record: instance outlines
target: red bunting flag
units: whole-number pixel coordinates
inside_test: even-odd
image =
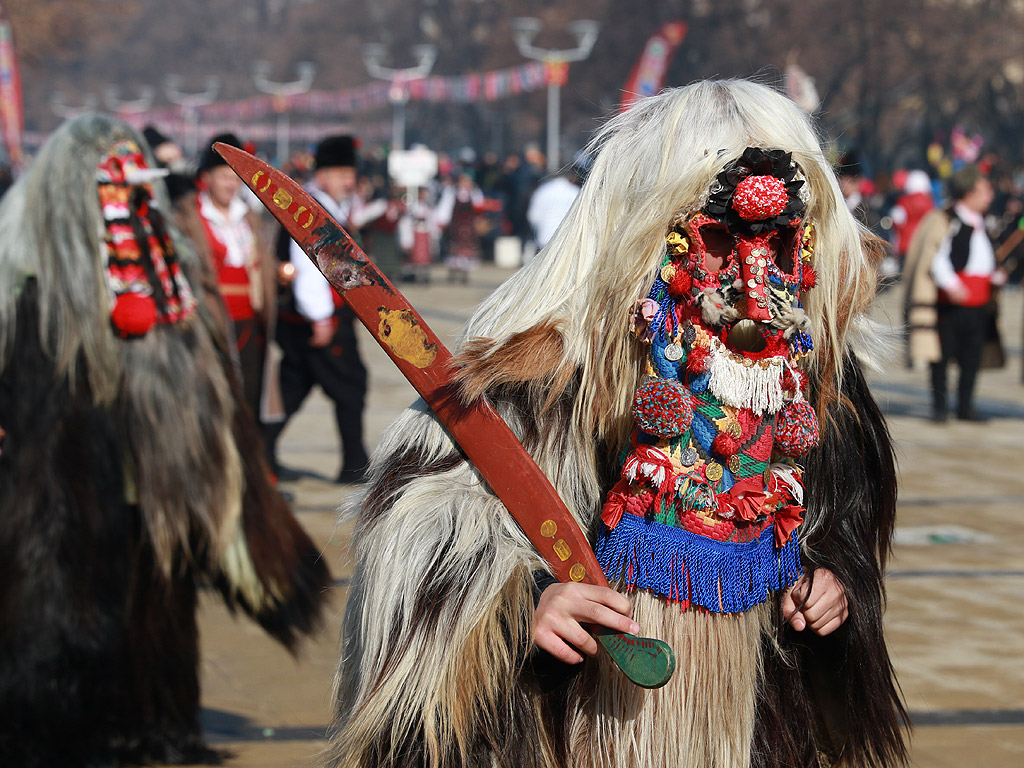
[[[22,150],[23,116],[21,86],[17,60],[11,28],[0,6],[0,131],[12,169],[18,169],[23,161]]]
[[[620,112],[625,111],[639,98],[655,95],[662,87],[670,58],[686,36],[687,26],[683,21],[668,22],[649,39],[623,90],[623,97],[619,107]]]

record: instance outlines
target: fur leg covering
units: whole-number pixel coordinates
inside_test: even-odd
[[[492,766],[523,767],[551,765],[549,738],[541,730],[537,696],[520,685],[520,675],[530,643],[533,608],[530,573],[541,561],[500,504],[469,465],[463,462],[447,435],[422,406],[406,412],[378,450],[356,532],[358,562],[343,630],[343,656],[337,684],[338,706],[327,763],[334,768],[368,768],[372,766]]]
[[[743,614],[720,615],[693,610],[682,612],[674,605],[644,590],[632,594],[634,617],[644,634],[667,641],[675,651],[678,666],[672,679],[665,687],[650,691],[631,684],[603,654],[587,662],[588,668],[577,685],[576,707],[569,724],[569,764],[578,768],[748,768],[760,671],[761,636],[771,609],[767,603]]]

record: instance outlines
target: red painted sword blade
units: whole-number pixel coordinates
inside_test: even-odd
[[[483,400],[469,407],[461,403],[451,382],[453,370],[452,355],[400,292],[386,278],[339,224],[333,220],[317,201],[289,177],[242,150],[220,143],[213,145],[323,273],[432,410],[550,566],[554,575],[562,582],[575,581],[608,586],[588,540],[552,485],[498,413]]]

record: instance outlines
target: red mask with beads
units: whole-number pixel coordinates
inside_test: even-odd
[[[149,184],[165,172],[149,168],[139,146],[129,138],[117,141],[97,166],[98,193],[105,227],[106,265],[107,285],[111,295],[111,320],[114,331],[123,338],[143,337],[156,323],[174,323],[188,317],[194,312],[196,301],[179,267],[171,240]]]
[[[702,212],[672,221],[666,240],[666,255],[652,289],[633,317],[634,327],[650,348],[647,374],[636,393],[633,410],[636,428],[621,478],[606,499],[597,552],[608,579],[653,591],[681,604],[726,613],[745,611],[766,599],[770,591],[787,587],[800,573],[798,542],[793,534],[802,517],[803,488],[798,460],[818,442],[817,419],[805,396],[806,378],[796,362],[811,350],[810,323],[801,305],[801,296],[813,286],[812,229],[803,219],[802,181],[789,153],[750,147],[716,177]]]

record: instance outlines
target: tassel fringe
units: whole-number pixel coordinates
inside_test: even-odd
[[[757,539],[743,543],[720,542],[627,513],[613,531],[607,531],[599,538],[596,549],[598,560],[610,583],[620,580],[629,587],[649,590],[681,604],[684,610],[693,604],[716,613],[737,613],[746,611],[767,600],[771,591],[788,588],[802,574],[797,536],[793,535],[780,550],[774,546],[774,528],[768,528]]]
[[[786,368],[784,359],[780,357],[757,362],[752,365],[744,364],[733,359],[730,352],[716,339],[712,339],[708,364],[710,390],[723,404],[738,408],[748,408],[758,415],[779,412],[786,402],[783,379]],[[761,362],[767,366],[761,368]]]

